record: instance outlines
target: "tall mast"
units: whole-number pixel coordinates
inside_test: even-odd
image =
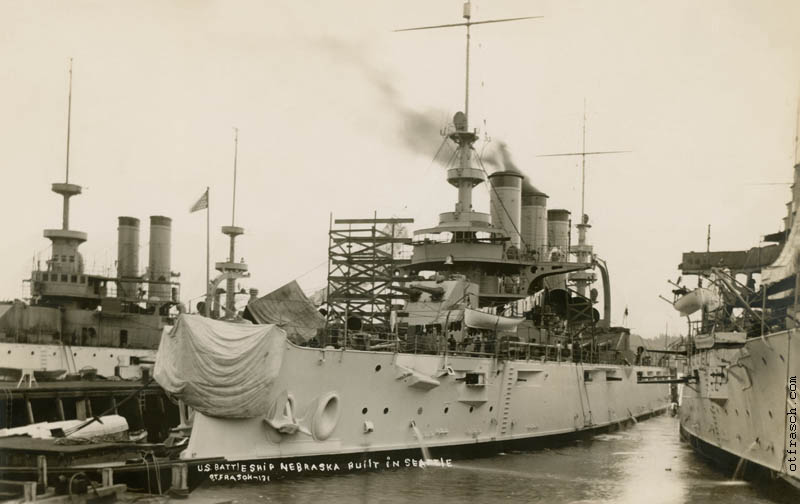
[[[235,145],[234,153],[233,172],[233,185],[232,208],[232,215],[231,226],[235,226],[235,218],[236,196],[237,167],[238,147],[238,128],[234,128],[235,133],[235,137],[234,141]],[[231,261],[234,259],[231,255]]]
[[[584,100],[582,134],[582,148],[580,152],[562,153],[537,155],[537,157],[554,157],[577,156],[581,156],[581,221],[583,221],[585,213],[585,194],[586,156],[591,155],[598,155],[624,153],[628,153],[633,152],[628,150],[620,151],[587,151],[586,148],[586,99],[584,97]]]
[[[469,121],[469,81],[470,47],[470,29],[471,9],[471,5],[468,0],[463,6],[463,17],[467,20],[466,25],[466,48],[465,71],[465,111],[464,109],[466,129],[468,129]]]
[[[65,183],[69,185],[69,172],[70,150],[71,119],[71,109],[72,87],[72,73],[73,59],[70,57],[69,64],[69,81],[68,104],[67,130],[66,141],[66,172]],[[67,229],[66,225],[63,229]]]
[[[78,249],[79,245],[87,240],[87,234],[70,228],[70,198],[81,194],[82,190],[81,186],[69,183],[69,172],[71,129],[72,70],[72,58],[70,58],[69,73],[68,107],[67,124],[65,172],[65,181],[51,184],[51,190],[62,197],[62,224],[61,229],[47,229],[43,232],[44,237],[52,241],[52,256],[48,264],[48,271],[57,271],[64,274],[73,274],[77,275],[83,273],[83,262]]]
[[[234,128],[234,149],[233,172],[233,193],[231,226],[222,226],[222,233],[229,237],[229,254],[227,262],[218,262],[214,267],[223,274],[214,282],[217,284],[224,278],[226,281],[225,319],[231,319],[236,318],[235,293],[236,280],[248,276],[248,266],[243,261],[239,262],[236,261],[235,246],[236,237],[244,234],[244,228],[235,225],[236,190],[237,176],[238,152],[238,128]]]
[[[456,113],[453,122],[456,130],[448,135],[457,146],[458,167],[447,172],[447,181],[458,189],[458,200],[455,206],[455,212],[444,214],[440,219],[440,225],[463,223],[479,218],[482,222],[487,219],[479,216],[472,208],[472,188],[485,180],[486,176],[482,169],[474,168],[471,164],[473,145],[478,139],[477,132],[469,130],[469,114],[470,48],[471,26],[481,24],[497,23],[529,19],[537,19],[544,16],[531,16],[471,22],[471,1],[466,1],[463,6],[462,16],[466,21],[461,23],[445,24],[394,30],[396,32],[458,27],[466,27],[465,84],[464,111]]]
[[[578,242],[577,246],[573,245],[570,251],[576,254],[579,263],[586,263],[590,262],[593,252],[593,247],[587,242],[587,234],[588,230],[592,226],[588,223],[589,219],[585,212],[586,155],[597,155],[621,153],[626,153],[631,151],[596,151],[590,152],[586,150],[586,100],[584,97],[583,110],[582,139],[582,147],[580,152],[551,154],[539,155],[539,157],[550,157],[581,156],[581,215],[580,220],[576,227],[578,230]],[[569,278],[575,282],[577,292],[582,296],[586,295],[586,291],[589,285],[594,279],[593,273],[586,271],[572,273]]]
[[[581,190],[581,220],[585,214],[585,171],[586,149],[586,98],[584,98],[583,109],[583,117],[582,140],[582,151],[581,155],[582,161],[582,170],[581,177],[582,181]]]
[[[464,120],[465,118],[464,130],[468,130],[469,104],[469,74],[470,52],[470,28],[472,25],[496,23],[521,20],[542,18],[544,16],[531,16],[490,20],[471,22],[471,1],[467,0],[463,6],[463,17],[467,21],[462,23],[447,24],[427,26],[393,30],[397,32],[423,30],[432,29],[456,27],[466,26],[466,55],[465,64],[466,68],[465,75],[465,101]]]

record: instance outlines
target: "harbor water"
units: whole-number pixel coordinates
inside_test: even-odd
[[[285,502],[300,503],[341,502],[370,503],[412,501],[441,504],[479,502],[592,503],[669,504],[723,502],[727,504],[797,502],[797,496],[782,482],[748,482],[731,480],[732,475],[712,465],[697,455],[679,439],[677,418],[661,416],[634,425],[624,430],[603,434],[558,448],[519,453],[507,453],[488,458],[452,461],[452,467],[429,467],[365,472],[359,471],[332,476],[318,476],[249,484],[205,483],[191,495],[204,501],[250,503]]]

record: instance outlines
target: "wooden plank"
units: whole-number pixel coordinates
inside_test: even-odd
[[[369,218],[365,219],[335,219],[333,223],[337,224],[390,224],[411,223],[415,222],[413,218]]]
[[[35,421],[31,403],[30,398],[26,398],[25,400],[29,424],[31,424],[35,423]]]
[[[368,237],[350,236],[352,237],[340,238],[334,238],[333,243],[351,243],[355,242],[362,243],[368,243],[389,244],[393,243],[402,244],[412,244],[412,238],[390,237],[384,237],[380,236],[374,237]]]

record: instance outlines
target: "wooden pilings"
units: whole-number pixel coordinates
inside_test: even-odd
[[[57,397],[56,399],[57,409],[59,415],[59,419],[62,421],[66,420],[63,404],[61,397]]]
[[[169,491],[170,494],[177,497],[186,497],[189,495],[188,482],[188,465],[184,463],[176,463],[171,466],[171,485]]]
[[[28,422],[31,424],[35,423],[35,420],[32,407],[31,402],[29,398],[26,398],[25,401],[28,419]]]

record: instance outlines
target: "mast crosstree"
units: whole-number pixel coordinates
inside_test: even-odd
[[[458,27],[466,27],[466,47],[465,70],[465,94],[464,117],[464,129],[468,130],[469,108],[469,82],[470,60],[470,27],[474,25],[498,23],[541,18],[545,16],[530,16],[478,21],[471,21],[471,1],[466,1],[463,6],[463,17],[467,21],[462,23],[445,24],[399,29],[394,31],[399,32]]]
[[[472,166],[474,144],[478,138],[477,132],[469,129],[470,40],[471,35],[470,28],[474,25],[498,23],[542,18],[544,16],[529,16],[479,21],[472,21],[471,10],[471,1],[466,1],[463,6],[463,18],[467,21],[460,23],[445,24],[399,29],[394,32],[414,31],[458,27],[466,27],[465,78],[464,111],[456,113],[453,119],[454,130],[448,136],[457,146],[458,167],[447,170],[447,181],[458,189],[458,199],[453,212],[441,213],[438,230],[454,232],[457,240],[468,241],[474,237],[476,231],[486,231],[491,227],[488,215],[473,211],[472,202],[472,189],[477,185],[487,180],[483,168]],[[421,229],[417,234],[427,231]]]
[[[562,157],[581,156],[581,214],[580,223],[576,225],[578,232],[578,244],[571,247],[571,252],[575,253],[579,263],[591,263],[593,248],[587,241],[587,232],[590,227],[588,216],[585,212],[586,156],[627,153],[632,152],[626,150],[604,151],[586,151],[586,102],[584,98],[582,137],[582,147],[580,152],[545,154],[537,157]],[[594,273],[588,270],[572,273],[569,278],[575,282],[577,292],[582,296],[586,295],[587,287],[595,280]]]

